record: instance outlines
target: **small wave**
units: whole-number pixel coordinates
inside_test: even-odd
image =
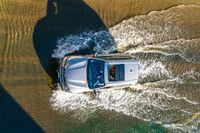
[[[153,54],[151,53],[158,54],[162,54],[163,56],[163,58],[170,56],[179,56],[180,60],[183,60],[189,63],[198,63],[200,62],[200,58],[198,57],[200,53],[200,50],[198,49],[200,40],[199,38],[191,39],[189,40],[181,38],[181,39],[166,41],[167,42],[158,43],[153,45],[149,45],[137,48],[137,49],[128,50],[127,53],[134,54]]]

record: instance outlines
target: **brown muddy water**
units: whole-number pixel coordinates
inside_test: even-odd
[[[97,133],[95,132],[109,133],[160,132],[187,132],[196,133],[200,132],[200,0],[179,0],[175,1],[169,0],[89,0],[82,1],[78,0],[0,0],[0,132],[42,132],[55,133],[59,132],[72,133]],[[96,98],[87,94],[73,94],[59,90],[59,86],[55,88],[57,69],[53,58],[61,58],[66,54],[87,54],[91,52],[108,53],[115,51],[123,52],[131,55],[137,58],[140,62],[140,76],[139,81],[136,85],[129,88],[122,88],[119,90],[111,90],[99,93]]]

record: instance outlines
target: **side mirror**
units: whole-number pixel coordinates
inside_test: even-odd
[[[92,56],[95,58],[96,58],[98,54],[96,53]]]

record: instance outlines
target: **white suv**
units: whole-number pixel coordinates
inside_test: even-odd
[[[111,54],[107,55],[99,55],[94,57],[90,56],[67,56],[62,59],[60,65],[60,67],[58,75],[59,83],[62,89],[68,91],[76,93],[84,92],[89,91],[95,91],[102,90],[114,87],[115,88],[119,86],[128,86],[136,84],[139,76],[138,73],[139,62],[131,57],[126,55],[116,54]]]

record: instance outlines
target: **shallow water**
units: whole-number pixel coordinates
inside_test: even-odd
[[[38,131],[53,132],[127,132],[200,132],[200,43],[200,5],[200,1],[179,0],[174,2],[168,0],[162,1],[149,0],[143,1],[132,0],[128,1],[111,1],[99,0],[95,2],[91,0],[86,0],[87,10],[94,10],[93,19],[97,13],[107,28],[104,28],[99,31],[93,30],[93,22],[91,22],[87,30],[67,29],[68,20],[72,17],[64,17],[68,14],[74,14],[75,18],[80,17],[80,28],[81,22],[85,24],[84,17],[76,16],[80,11],[66,12],[61,15],[51,15],[58,14],[65,9],[63,7],[68,2],[48,0],[54,4],[56,8],[52,14],[48,15],[48,5],[46,1],[0,0],[0,50],[0,81],[3,95],[3,99],[12,99],[10,103],[20,107],[22,118],[26,115],[30,119],[22,119],[13,128],[20,129],[27,120],[31,121]],[[139,81],[136,85],[129,88],[122,88],[118,90],[109,90],[104,92],[100,92],[96,98],[91,94],[73,94],[61,91],[58,87],[52,87],[52,75],[48,72],[56,73],[56,70],[47,67],[43,59],[56,58],[60,58],[67,54],[77,53],[83,50],[87,52],[109,53],[115,51],[123,52],[131,55],[137,58],[140,62],[140,76]],[[8,111],[6,114],[5,119],[0,121],[11,123],[16,120],[9,121],[12,112]],[[6,107],[0,105],[1,110],[10,108],[5,102]],[[4,127],[0,123],[0,129],[5,129],[10,127]],[[39,43],[47,45],[38,47]],[[62,32],[55,37],[52,35]],[[86,18],[87,22],[92,18]],[[0,111],[1,115],[6,112]],[[79,4],[78,1],[72,4]]]

